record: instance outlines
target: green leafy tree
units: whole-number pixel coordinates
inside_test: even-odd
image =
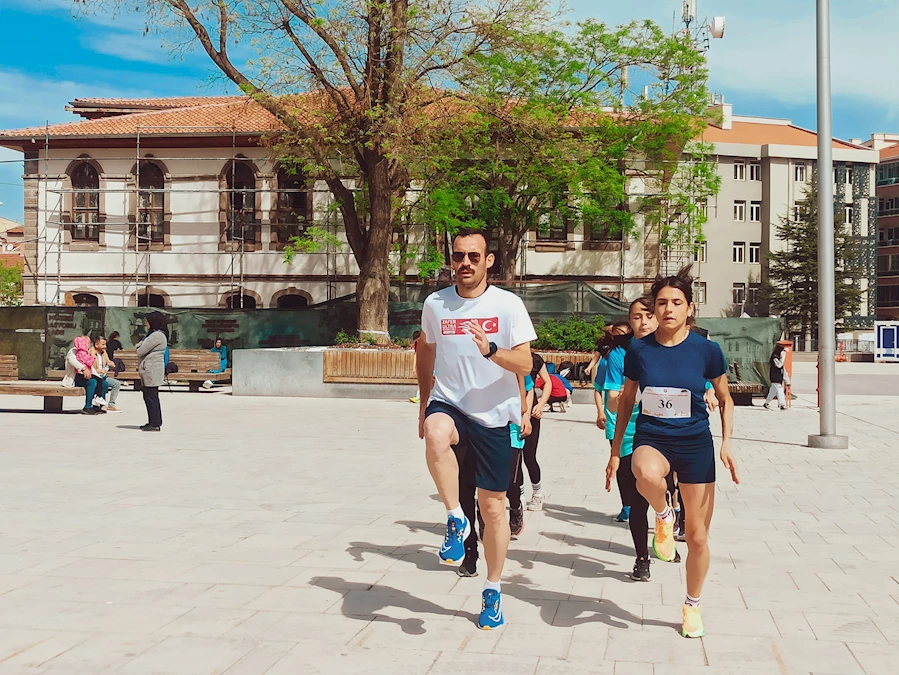
[[[768,279],[764,289],[771,310],[780,314],[786,321],[789,331],[818,337],[818,304],[819,288],[818,255],[818,212],[817,207],[818,191],[817,176],[813,175],[812,180],[798,204],[799,217],[783,218],[776,228],[777,238],[785,243],[784,249],[769,253]],[[859,313],[862,299],[859,281],[867,276],[860,260],[860,243],[851,233],[851,223],[847,223],[841,207],[834,220],[836,329],[848,316]]]
[[[162,33],[176,52],[198,46],[224,76],[276,117],[285,129],[268,139],[277,157],[302,164],[307,177],[325,180],[338,205],[348,241],[360,269],[357,285],[358,322],[360,330],[386,335],[389,282],[389,256],[396,213],[411,181],[409,159],[435,129],[451,123],[453,111],[446,103],[464,75],[465,63],[480,54],[498,53],[512,41],[550,22],[552,17],[539,0],[280,0],[78,0],[74,4],[89,11],[137,11],[147,16],[147,26]]]
[[[595,316],[590,320],[572,314],[565,322],[554,319],[547,319],[538,323],[535,327],[537,338],[534,344],[534,348],[564,351],[593,352],[598,340],[602,335],[605,324],[604,317],[600,315]]]
[[[13,306],[18,306],[22,304],[23,284],[23,277],[21,265],[10,265],[4,262],[0,261],[0,306],[8,307]]]
[[[415,169],[422,184],[421,219],[437,231],[453,232],[463,226],[487,229],[494,241],[499,275],[513,278],[522,238],[531,230],[562,240],[573,224],[584,223],[586,236],[599,240],[617,240],[635,231],[635,214],[644,213],[651,228],[658,225],[664,239],[677,235],[689,222],[694,238],[701,238],[702,202],[717,191],[717,174],[704,145],[690,146],[688,163],[681,163],[681,153],[705,125],[708,94],[703,60],[688,39],[667,35],[650,20],[613,28],[591,19],[578,24],[572,33],[550,29],[520,36],[511,48],[470,58],[455,125],[434,137]],[[635,180],[646,185],[633,196]]]

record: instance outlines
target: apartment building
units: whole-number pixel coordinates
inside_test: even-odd
[[[876,181],[878,242],[877,247],[877,320],[899,320],[899,134],[874,134],[864,144],[879,152],[880,164],[878,168]]]
[[[322,181],[310,181],[285,171],[260,142],[262,135],[279,129],[279,122],[254,102],[242,96],[159,99],[77,99],[67,109],[84,119],[69,123],[0,132],[0,146],[23,152],[25,171],[25,303],[112,306],[294,308],[354,293],[358,269],[342,230],[330,191]],[[519,278],[532,282],[586,281],[599,291],[626,298],[639,296],[658,270],[646,262],[644,236],[610,238],[604,229],[573,222],[560,222],[539,232],[530,232],[521,247],[517,268]],[[284,244],[313,224],[329,229],[342,243],[326,251],[298,255],[290,266],[283,262]],[[349,174],[343,180],[352,189],[355,183]],[[416,281],[412,265],[408,279]]]
[[[705,130],[701,141],[713,144],[721,181],[720,193],[707,204],[708,221],[704,227],[705,241],[694,256],[698,278],[696,294],[700,314],[706,316],[737,315],[768,316],[761,294],[762,284],[768,280],[769,252],[783,250],[785,243],[776,236],[776,227],[783,218],[797,216],[797,202],[802,200],[817,163],[817,135],[786,120],[733,115],[731,104],[720,104],[720,121]],[[835,198],[853,231],[865,244],[866,264],[870,269],[869,278],[860,283],[865,292],[862,312],[850,323],[867,325],[873,319],[875,276],[869,253],[874,248],[874,225],[873,190],[878,153],[859,144],[833,139]]]

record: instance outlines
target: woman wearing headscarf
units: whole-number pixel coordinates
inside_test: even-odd
[[[148,415],[148,423],[139,428],[144,431],[160,431],[162,424],[161,408],[159,398],[159,387],[163,384],[165,377],[165,360],[164,356],[168,345],[168,335],[166,318],[161,312],[152,312],[144,318],[148,331],[147,336],[135,347],[139,360],[139,372],[142,383],[142,392]]]

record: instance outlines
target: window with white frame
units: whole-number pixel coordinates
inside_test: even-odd
[[[853,219],[854,209],[853,205],[844,205],[844,216],[846,224],[851,224]]]
[[[794,180],[797,182],[806,182],[807,178],[807,165],[803,162],[797,162],[794,166]]]
[[[733,242],[732,251],[732,261],[735,263],[745,263],[745,256],[746,242]]]
[[[803,215],[802,207],[799,205],[794,205],[792,208],[792,220],[796,222],[801,222],[804,220]]]
[[[749,222],[761,222],[761,202],[757,201],[753,201],[750,203],[749,218]]]
[[[745,222],[746,216],[746,200],[735,200],[733,210],[734,221],[739,222]]]
[[[742,305],[745,303],[746,295],[746,283],[734,283],[732,287],[732,300],[733,304]]]
[[[746,171],[746,164],[744,160],[735,160],[734,165],[734,180],[741,181],[745,181]]]
[[[706,294],[707,289],[706,282],[694,282],[693,288],[694,296],[694,302],[697,304],[706,304],[707,300],[706,299],[707,295]]]
[[[757,162],[752,162],[749,166],[749,177],[750,181],[761,181],[761,164]]]
[[[693,255],[692,262],[705,263],[707,259],[707,242],[705,241],[699,242],[694,242]]]
[[[846,184],[848,185],[852,185],[853,181],[853,167],[849,166],[846,169]]]
[[[761,301],[761,284],[757,283],[750,283],[748,289],[747,300],[747,304],[755,306],[759,305]]]
[[[760,263],[760,258],[761,242],[750,242],[748,249],[748,263]]]

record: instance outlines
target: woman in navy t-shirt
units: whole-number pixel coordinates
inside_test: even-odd
[[[692,278],[689,266],[674,276],[661,279],[652,286],[652,297],[659,326],[655,334],[631,342],[625,358],[624,372],[626,379],[619,401],[619,415],[607,480],[611,480],[617,471],[624,431],[630,418],[638,390],[641,394],[640,410],[636,425],[632,466],[639,491],[657,513],[653,549],[659,559],[671,562],[676,554],[673,532],[674,514],[668,502],[666,477],[672,470],[677,473],[686,512],[687,566],[687,596],[683,609],[683,636],[702,637],[704,630],[699,611],[699,600],[709,564],[708,532],[714,506],[715,459],[708,412],[704,400],[706,381],[711,381],[719,402],[723,433],[720,455],[734,482],[739,483],[735,460],[730,448],[733,422],[733,405],[727,385],[727,364],[719,345],[689,331],[688,319],[695,313],[692,295]]]

